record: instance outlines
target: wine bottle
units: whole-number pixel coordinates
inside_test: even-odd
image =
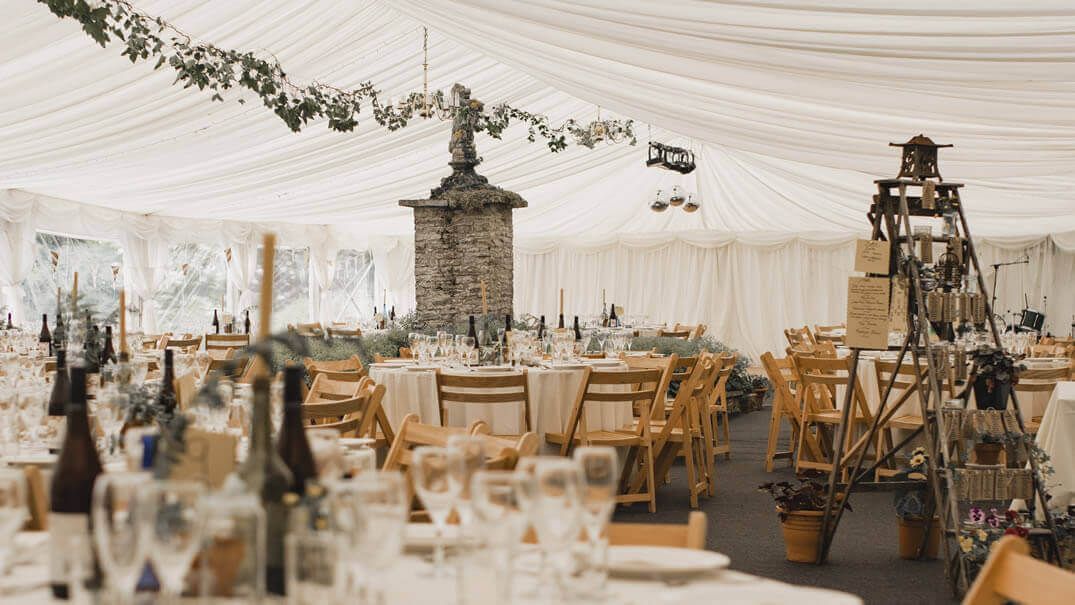
[[[7,320],[6,329],[9,330],[13,330],[14,326],[12,320],[12,315],[9,311],[9,313],[7,313]]]
[[[53,348],[56,350],[65,348],[66,342],[66,332],[63,320],[62,310],[58,306],[57,310],[55,328],[53,335]]]
[[[53,354],[52,337],[48,327],[47,318],[47,314],[42,314],[42,323],[41,330],[39,334],[38,349],[40,354],[44,356],[52,356]]]
[[[559,315],[557,328],[560,329],[564,329],[565,325],[564,314],[560,313]]]
[[[616,311],[616,307],[614,303],[612,303],[610,309],[608,327],[615,328],[619,327],[619,320]]]
[[[86,370],[75,366],[71,371],[69,400],[66,408],[67,426],[63,443],[53,474],[50,487],[49,545],[50,553],[50,584],[54,598],[66,600],[70,592],[68,567],[72,557],[78,557],[88,580],[95,580],[96,576],[90,529],[90,515],[94,483],[102,469],[90,430],[87,411]],[[73,550],[76,543],[78,550]]]
[[[582,341],[582,334],[580,328],[579,320],[578,316],[574,316],[573,327],[575,339],[577,341]]]
[[[244,329],[244,334],[251,334],[251,323],[250,319],[249,310],[245,310]]]
[[[49,416],[65,416],[70,394],[70,385],[66,363],[66,351],[63,349],[56,349],[56,371],[54,379],[47,412]]]
[[[100,363],[101,361],[99,345],[99,328],[95,325],[90,325],[91,318],[89,313],[86,313],[86,328],[83,352],[83,357],[84,365],[88,374],[98,374],[100,371]]]
[[[512,332],[512,316],[509,314],[505,314],[505,333]]]
[[[253,384],[253,410],[249,451],[246,459],[239,470],[239,476],[249,491],[258,495],[266,515],[266,587],[271,594],[285,595],[284,550],[284,538],[287,533],[288,510],[284,500],[293,483],[292,474],[285,463],[271,445],[271,426],[269,392],[269,379],[260,376]]]
[[[165,349],[164,354],[164,367],[161,379],[160,388],[157,395],[156,402],[159,407],[169,414],[174,414],[177,404],[177,399],[174,384],[174,349]]]
[[[396,318],[395,308],[393,304],[389,312],[389,319],[394,322]]]
[[[213,309],[213,318],[211,324],[213,326],[215,334],[220,334],[220,330],[221,326],[219,318],[217,309]]]
[[[546,323],[545,316],[541,314],[537,333],[537,337],[539,340],[543,338],[546,330]]]
[[[601,322],[601,327],[609,327],[609,317],[608,308],[607,304],[603,303],[602,307]]]
[[[467,336],[474,339],[475,347],[478,343],[477,335],[475,319],[475,315],[469,315],[469,326]]]
[[[101,355],[101,364],[111,363],[115,364],[118,360],[116,354],[113,343],[113,337],[112,326],[106,326],[103,347]]]
[[[277,451],[292,473],[292,482],[290,491],[301,497],[305,494],[307,485],[315,481],[318,476],[316,465],[305,432],[303,417],[301,387],[304,370],[302,366],[289,366],[285,369],[284,384],[284,415],[277,441]]]

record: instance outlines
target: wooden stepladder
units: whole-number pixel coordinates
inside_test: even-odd
[[[922,134],[899,146],[904,148],[899,176],[875,181],[878,191],[869,210],[873,241],[888,242],[889,271],[868,274],[872,277],[888,277],[892,286],[893,331],[903,327],[904,335],[893,363],[886,363],[879,404],[864,432],[854,433],[852,389],[847,389],[833,447],[827,506],[822,519],[822,541],[817,563],[825,562],[844,509],[833,505],[841,498],[847,502],[855,491],[928,489],[925,519],[939,519],[947,578],[958,595],[969,587],[970,572],[958,546],[963,505],[968,503],[966,490],[957,489],[957,478],[965,472],[963,459],[953,452],[959,427],[946,425],[949,419],[976,412],[968,407],[971,387],[953,399],[953,367],[966,363],[953,341],[956,324],[986,329],[995,347],[1002,346],[959,193],[962,184],[942,181],[937,165],[937,149],[949,145],[937,145]],[[879,480],[893,468],[895,456],[916,438],[921,438],[929,456],[927,481]],[[1054,522],[1046,507],[1046,496],[1035,460],[1023,440],[1034,488],[1027,505],[1045,519],[1052,553],[1057,553]],[[1011,432],[1026,433],[1014,390],[1010,402],[1015,424]],[[852,345],[848,382],[855,385],[861,349]],[[917,400],[920,424],[909,421],[902,403]],[[887,431],[900,428],[909,434],[895,444]],[[868,447],[847,444],[876,444],[870,466],[865,466]],[[943,232],[938,235],[921,223],[935,226],[940,218]],[[938,244],[944,245],[944,253],[934,256]]]

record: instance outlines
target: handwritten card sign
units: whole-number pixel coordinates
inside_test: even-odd
[[[230,433],[211,432],[190,426],[185,433],[186,449],[172,470],[170,479],[187,479],[200,481],[215,489],[222,486],[225,478],[233,471],[236,465],[236,448],[238,441],[237,437]]]
[[[850,277],[848,284],[848,297],[846,327],[846,343],[848,347],[867,349],[888,349],[890,282],[888,278],[870,277]]]
[[[875,240],[859,239],[856,243],[854,270],[858,272],[881,274],[888,274],[890,270],[890,242]]]

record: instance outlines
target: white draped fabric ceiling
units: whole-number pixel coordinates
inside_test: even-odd
[[[277,56],[296,82],[316,80],[347,88],[369,79],[395,99],[421,86],[421,25],[430,27],[431,86],[443,89],[462,81],[487,105],[503,101],[551,116],[552,122],[601,114],[634,118],[641,144],[575,148],[555,155],[514,127],[499,142],[479,134],[482,174],[527,198],[530,207],[516,212],[516,312],[553,313],[557,287],[581,314],[595,310],[602,287],[630,312],[665,320],[709,323],[714,334],[753,353],[780,345],[780,330],[787,325],[840,320],[853,237],[863,232],[873,179],[895,175],[899,151],[886,145],[921,132],[956,147],[940,152],[943,176],[968,183],[963,193],[984,260],[1032,254],[1031,264],[1001,274],[1002,309],[1048,294],[1052,327],[1065,333],[1073,308],[1071,285],[1075,237],[1075,4],[1065,0],[926,1],[808,0],[729,1],[559,0],[352,0],[280,1],[135,0],[144,13],[163,16],[200,41]],[[314,288],[332,277],[331,256],[336,249],[371,249],[379,281],[403,308],[414,299],[410,211],[397,207],[397,200],[424,196],[447,172],[448,124],[430,120],[387,134],[366,112],[356,133],[340,134],[314,123],[296,135],[251,96],[236,91],[211,104],[208,94],[172,86],[173,73],[126,61],[115,47],[100,49],[71,21],[60,21],[34,0],[0,0],[0,219],[0,284],[9,303],[25,271],[34,228],[118,240],[133,251],[126,276],[135,292],[154,287],[152,264],[160,244],[196,240],[239,249],[267,227],[281,232],[285,245],[312,245]],[[699,170],[685,177],[643,166],[650,128],[654,139],[695,148]],[[695,193],[703,207],[695,214],[647,209],[656,190],[676,183]],[[248,284],[247,270],[235,268],[233,277]]]

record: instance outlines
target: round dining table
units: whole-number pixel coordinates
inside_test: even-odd
[[[462,368],[437,368],[410,363],[374,363],[369,370],[369,375],[376,383],[384,385],[386,390],[382,405],[390,424],[395,428],[407,414],[416,413],[422,423],[439,425],[441,416],[437,391],[436,373],[493,375],[520,372],[524,370],[506,368],[499,371]],[[543,438],[546,432],[564,432],[584,377],[586,367],[593,367],[595,371],[625,371],[628,367],[618,360],[582,360],[578,362],[525,368],[530,404],[529,429]],[[467,426],[478,419],[489,423],[494,434],[518,434],[523,433],[521,405],[510,404],[498,405],[462,402],[446,402],[444,418],[447,426]],[[630,402],[587,402],[586,407],[586,423],[593,430],[609,430],[621,428],[631,423],[633,414]]]

